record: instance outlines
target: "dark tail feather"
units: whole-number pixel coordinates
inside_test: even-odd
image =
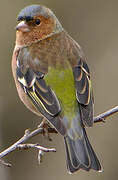
[[[101,170],[102,172],[102,168],[96,155],[88,139],[87,135],[85,131],[85,129],[83,129],[83,138],[77,138],[76,140],[72,140],[68,135],[64,137],[66,149],[67,163],[67,168],[70,173],[72,173],[80,169],[80,168],[85,170],[88,171],[91,169],[93,169],[100,172]]]

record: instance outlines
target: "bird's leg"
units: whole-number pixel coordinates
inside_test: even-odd
[[[50,133],[57,133],[57,131],[53,128],[51,127],[49,123],[48,123],[46,119],[43,119],[43,120],[39,126],[37,127],[42,128],[43,128],[43,136],[46,136],[50,142],[51,140],[52,142],[52,138],[50,137]]]
[[[48,130],[50,126],[49,125],[46,121],[43,126],[44,130],[44,136],[46,136],[50,142],[51,140],[52,142],[52,138],[51,138]]]

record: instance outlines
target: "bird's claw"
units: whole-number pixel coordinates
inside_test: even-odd
[[[105,118],[102,118],[100,119],[103,123],[107,122],[105,120]]]
[[[49,129],[49,125],[46,123],[44,123],[43,126],[43,136],[46,136],[50,142],[51,140],[52,142],[52,138],[50,136]]]
[[[51,140],[52,142],[52,138],[50,136],[50,128],[49,124],[45,121],[41,121],[43,122],[37,127],[39,128],[43,128],[43,133],[42,131],[43,136],[46,136],[50,142]]]

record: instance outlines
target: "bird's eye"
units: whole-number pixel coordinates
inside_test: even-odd
[[[39,25],[41,21],[39,20],[41,19],[36,19],[35,21],[36,25]]]

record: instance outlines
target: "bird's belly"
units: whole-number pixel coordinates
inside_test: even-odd
[[[71,68],[64,69],[58,68],[60,69],[54,68],[49,68],[48,74],[45,76],[45,80],[47,83],[55,93],[60,102],[62,110],[62,111],[64,114],[64,116],[67,116],[69,118],[73,118],[75,115],[77,105],[76,96],[74,80],[73,73]]]

